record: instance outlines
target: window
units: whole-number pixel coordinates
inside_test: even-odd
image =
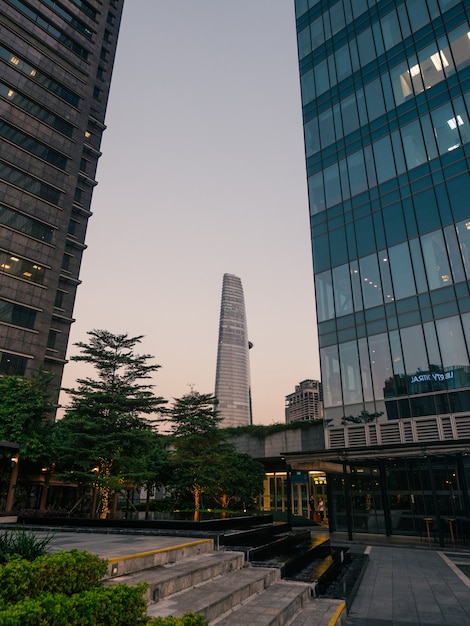
[[[13,375],[24,376],[26,369],[27,359],[24,357],[5,352],[0,352],[0,373],[7,375]]]
[[[0,299],[0,322],[2,322],[30,329],[34,328],[36,315],[36,311],[26,307],[7,301]]]
[[[6,207],[7,206],[0,205],[0,224],[46,242],[51,243],[54,231],[53,228],[39,221],[24,215]]]
[[[0,81],[0,95],[19,108],[34,117],[44,122],[68,137],[72,138],[74,129],[73,125],[28,98],[10,87],[6,84]]]
[[[421,241],[425,266],[429,286],[430,290],[437,289],[453,282],[442,231],[439,230],[421,237]]]
[[[63,170],[65,170],[67,163],[67,158],[63,155],[37,140],[5,122],[0,121],[0,137],[14,144],[24,150],[54,165]]]
[[[53,204],[58,204],[61,197],[61,192],[49,185],[29,175],[24,173],[9,165],[1,161],[0,174],[0,178],[7,182],[20,188],[40,198]]]
[[[0,58],[10,63],[14,64],[15,68],[25,74],[28,78],[33,80],[73,106],[77,108],[81,100],[77,95],[66,88],[56,81],[45,74],[44,74],[37,68],[24,61],[18,57],[11,51],[0,45]]]
[[[465,271],[467,279],[470,279],[470,219],[463,221],[456,224],[456,228],[457,234],[460,250],[463,260]]]
[[[413,277],[413,273],[410,254],[407,242],[391,247],[388,251],[394,290],[394,295],[396,299],[405,298],[415,294],[416,290]]]
[[[44,268],[38,264],[8,253],[0,251],[0,271],[38,284],[42,284],[44,280]]]

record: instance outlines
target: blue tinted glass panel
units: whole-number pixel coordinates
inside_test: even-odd
[[[311,120],[304,126],[305,132],[305,140],[306,156],[309,157],[318,152],[320,148],[320,144],[318,124],[318,118],[316,117]]]
[[[322,149],[323,148],[335,142],[335,131],[333,119],[333,109],[328,109],[320,115],[319,118],[321,145]]]
[[[335,53],[335,59],[337,76],[338,82],[339,82],[348,76],[352,73],[351,60],[349,46],[346,44],[339,49]]]
[[[346,240],[346,234],[344,228],[337,228],[330,231],[329,235],[330,239],[330,247],[332,259],[332,265],[338,265],[347,262],[348,258]]]
[[[323,388],[323,399],[325,407],[340,406],[342,403],[342,398],[340,378],[340,366],[337,346],[329,346],[320,350],[321,375]]]
[[[346,159],[343,159],[339,161],[340,180],[341,182],[342,195],[343,201],[348,200],[351,196],[349,182],[348,167]]]
[[[406,230],[402,211],[400,203],[395,203],[384,208],[382,213],[383,217],[387,242],[389,246],[402,241],[406,238]]]
[[[369,120],[373,120],[379,117],[385,113],[385,106],[380,78],[376,78],[376,79],[364,87],[365,96]]]
[[[392,276],[395,298],[399,299],[414,295],[416,292],[413,276],[411,260],[407,242],[389,248],[390,267]]]
[[[361,372],[362,385],[364,401],[367,402],[373,400],[373,388],[371,370],[369,360],[369,354],[367,345],[367,341],[364,337],[358,340],[358,348]]]
[[[449,196],[453,215],[456,220],[465,219],[469,216],[468,206],[466,202],[462,202],[462,198],[470,197],[470,182],[468,174],[466,174],[447,180],[446,185]]]
[[[442,360],[440,355],[437,337],[434,322],[427,322],[423,324],[423,329],[425,338],[426,346],[428,357],[428,361],[430,365],[430,369],[437,370],[442,369]]]
[[[394,156],[395,158],[395,165],[398,176],[406,171],[406,167],[405,160],[401,138],[399,131],[394,131],[391,135]]]
[[[408,16],[412,31],[415,32],[424,25],[428,23],[430,19],[427,8],[427,0],[407,0],[406,7],[408,12]]]
[[[402,40],[401,36],[400,27],[397,14],[395,10],[392,10],[389,14],[385,16],[380,20],[385,49],[388,50],[394,46]]]
[[[423,138],[423,136],[419,120],[416,121],[401,128],[401,133],[407,167],[409,170],[427,161],[427,156]]]
[[[298,33],[298,47],[299,59],[301,59],[311,52],[310,29],[307,27]]]
[[[458,130],[458,121],[455,117],[451,104],[448,103],[431,112],[431,117],[436,137],[439,154],[444,154],[457,148],[460,146],[460,136]]]
[[[390,380],[393,376],[393,372],[389,345],[387,333],[380,334],[369,337],[369,355],[371,366],[375,399],[383,399],[385,386],[390,384]]]
[[[396,176],[396,174],[393,153],[390,138],[391,137],[387,136],[373,143],[373,148],[376,166],[377,178],[379,184]]]
[[[315,280],[316,303],[317,307],[317,314],[318,322],[322,322],[334,317],[333,293],[331,273],[330,270],[316,275]]]
[[[470,29],[467,22],[448,34],[451,45],[452,55],[455,68],[459,71],[470,64],[470,40],[467,34]]]
[[[375,49],[374,42],[371,29],[367,29],[361,33],[357,36],[357,42],[360,62],[362,67],[364,66],[375,58]]]
[[[420,233],[426,232],[435,228],[440,227],[440,217],[435,195],[433,189],[427,189],[419,193],[415,192],[413,200],[415,209],[415,213],[418,225],[418,229]]]
[[[390,70],[390,77],[396,106],[398,106],[404,102],[408,98],[413,95],[413,90],[410,73],[409,71],[407,62],[404,61]]]
[[[325,92],[329,89],[329,81],[328,76],[327,61],[323,60],[315,66],[315,73],[314,71],[315,81],[316,95],[318,96]]]
[[[301,88],[302,104],[305,105],[310,102],[314,99],[315,95],[314,79],[313,70],[311,70],[305,74],[301,78]]]
[[[356,311],[360,311],[363,309],[362,296],[361,282],[359,268],[357,260],[350,263],[350,271],[354,309]]]
[[[381,287],[385,304],[394,300],[394,293],[392,285],[392,281],[391,277],[390,268],[389,258],[386,249],[378,252],[379,265],[381,278]]]
[[[322,173],[320,172],[308,178],[308,185],[310,205],[311,214],[313,215],[318,213],[324,211],[325,207],[325,197]]]
[[[320,272],[329,268],[330,266],[329,245],[328,234],[323,234],[325,235],[316,236],[314,240],[312,245],[313,251],[314,267],[316,272]]]
[[[354,153],[347,158],[347,163],[352,197],[366,190],[368,185],[363,152],[359,151]]]
[[[454,283],[460,282],[465,280],[465,274],[456,234],[454,225],[444,228],[444,233],[448,255],[450,261]]]
[[[311,25],[311,37],[313,49],[317,48],[323,44],[325,40],[323,26],[323,21],[321,17],[318,17]]]
[[[376,255],[372,254],[359,260],[360,271],[364,308],[366,309],[383,304],[382,292],[381,287],[379,269]]]
[[[325,189],[326,207],[328,208],[337,204],[341,201],[341,187],[339,175],[339,168],[337,162],[324,170],[324,179]]]
[[[462,323],[466,340],[467,347],[467,351],[470,352],[470,313],[466,313],[462,315]]]
[[[466,109],[463,99],[461,97],[453,99],[453,102],[455,114],[455,117],[452,123],[455,123],[459,132],[461,141],[462,144],[470,142],[470,125],[469,120]],[[469,41],[470,44],[470,38]]]
[[[426,272],[430,290],[436,289],[443,287],[452,283],[451,271],[447,256],[443,235],[441,231],[437,231],[421,237],[421,242]]]
[[[410,250],[413,266],[413,271],[418,293],[422,293],[428,291],[428,287],[426,277],[422,255],[420,243],[419,239],[416,238],[409,241]]]
[[[357,247],[359,256],[365,255],[376,249],[372,216],[368,215],[355,221]]]
[[[343,121],[344,134],[346,135],[350,133],[359,128],[359,120],[355,95],[354,94],[342,100],[341,105],[341,109]]]
[[[400,331],[402,348],[403,350],[405,367],[405,371],[408,376],[412,376],[422,371],[427,372],[429,368],[422,327],[417,325],[406,328],[402,328]]]
[[[356,341],[352,341],[346,343],[340,344],[339,349],[343,398],[344,404],[350,404],[362,402],[362,392],[358,351]]]
[[[469,360],[462,328],[460,320],[458,316],[436,320],[436,327],[443,364],[444,369],[449,368],[455,368],[469,365]]]
[[[353,305],[350,278],[350,272],[348,263],[344,265],[334,268],[333,273],[334,297],[337,316],[347,315],[353,312]]]
[[[459,247],[463,260],[466,276],[467,279],[470,279],[470,219],[457,223],[456,226],[457,235],[459,243]]]

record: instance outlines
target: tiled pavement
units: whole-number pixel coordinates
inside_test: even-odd
[[[470,553],[418,549],[410,547],[370,546],[366,549],[369,554],[369,562],[361,584],[346,621],[346,626],[409,626],[419,624],[423,625],[470,626]]]

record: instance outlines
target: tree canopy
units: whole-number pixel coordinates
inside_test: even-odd
[[[136,346],[140,343],[142,336],[130,337],[126,334],[115,335],[105,330],[93,330],[88,333],[91,340],[87,343],[81,342],[74,344],[81,349],[81,354],[70,358],[76,361],[81,361],[94,366],[97,376],[78,379],[78,388],[66,390],[72,399],[63,419],[57,423],[55,438],[58,468],[66,473],[64,477],[84,482],[92,482],[99,490],[101,497],[99,512],[101,517],[106,517],[109,511],[109,491],[130,482],[143,484],[149,477],[149,460],[155,440],[152,423],[146,416],[160,412],[166,401],[152,392],[153,385],[146,382],[160,366],[150,362],[153,357],[147,354],[141,355],[135,353]]]
[[[7,375],[0,377],[0,439],[20,444],[19,454],[21,458],[30,461],[36,461],[48,458],[53,415],[55,406],[51,399],[49,387],[54,375],[40,371],[38,374],[29,378],[21,376]]]

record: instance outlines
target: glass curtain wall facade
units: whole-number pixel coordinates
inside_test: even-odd
[[[229,274],[224,274],[223,281],[219,325],[218,347],[215,389],[215,395],[218,401],[218,410],[223,420],[222,427],[252,425],[251,389],[250,376],[249,349],[253,346],[248,339],[245,305],[242,283],[239,277]]]
[[[30,375],[42,368],[55,373],[54,386],[60,387],[72,317],[91,204],[102,135],[123,4],[123,0],[26,0],[4,0],[0,7],[0,374]]]
[[[470,174],[470,4],[457,0],[328,0],[295,0],[295,4],[318,323],[325,422],[327,426],[340,426],[348,421],[384,420],[470,412]]]

